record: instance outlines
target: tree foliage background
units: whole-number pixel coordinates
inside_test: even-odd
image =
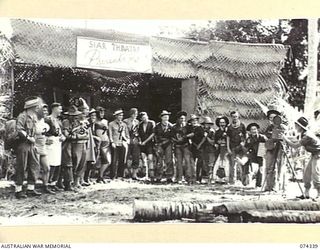
[[[209,21],[206,27],[197,27],[195,24],[186,34],[187,38],[199,41],[207,41],[211,40],[222,41],[229,41],[249,43],[279,43],[291,46],[290,55],[286,61],[281,73],[288,86],[289,100],[290,104],[303,110],[305,95],[307,74],[306,73],[307,61],[308,23],[306,19],[283,19],[278,21],[278,23],[259,20],[241,20],[219,21],[216,23]]]

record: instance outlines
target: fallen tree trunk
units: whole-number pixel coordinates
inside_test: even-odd
[[[246,223],[250,222],[271,223],[320,223],[320,211],[305,211],[287,210],[288,211],[275,210],[269,211],[263,210],[259,211],[246,211],[241,213],[242,221]]]
[[[231,215],[231,217],[222,215],[219,215],[213,214],[211,210],[206,209],[199,209],[196,213],[195,218],[195,222],[200,223],[209,223],[234,222],[242,222],[242,219],[240,215]]]
[[[310,200],[300,201],[245,201],[217,203],[193,202],[177,202],[155,201],[143,201],[135,200],[133,206],[133,217],[134,221],[146,222],[151,221],[179,220],[183,218],[194,219],[198,222],[216,222],[218,214],[228,218],[228,222],[237,223],[242,221],[241,213],[246,211],[269,210],[289,210],[312,211],[320,211],[320,202],[315,202]]]
[[[184,218],[194,219],[196,212],[200,209],[211,208],[218,203],[213,204],[209,204],[198,202],[177,202],[155,201],[143,201],[135,200],[133,206],[133,217],[134,221],[146,222],[151,221],[157,221],[176,220]]]
[[[267,201],[261,200],[263,201],[250,201],[228,202],[221,204],[223,205],[214,206],[210,209],[213,214],[220,214],[224,215],[233,214],[239,214],[244,211],[253,210],[290,210],[313,211],[320,211],[320,202],[315,202],[310,200],[300,201]]]

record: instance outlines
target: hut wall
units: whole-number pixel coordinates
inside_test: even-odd
[[[192,79],[187,79],[182,81],[181,86],[181,108],[189,114],[195,113],[196,107],[196,103],[197,87],[197,83],[195,78],[190,78]]]

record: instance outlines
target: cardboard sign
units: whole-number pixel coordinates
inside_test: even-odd
[[[150,44],[145,44],[123,43],[105,40],[95,39],[93,38],[77,37],[77,47],[76,66],[80,68],[102,69],[109,70],[131,72],[148,73],[152,73],[152,52]]]

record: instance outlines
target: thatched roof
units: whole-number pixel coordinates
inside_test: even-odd
[[[273,97],[282,94],[284,82],[280,75],[280,70],[283,66],[288,47],[278,44],[249,44],[213,41],[209,42],[198,42],[185,39],[172,39],[160,37],[147,37],[111,31],[102,31],[82,29],[72,29],[53,26],[20,19],[12,19],[13,35],[12,39],[17,56],[25,63],[57,67],[76,67],[76,36],[82,36],[124,42],[133,42],[151,45],[153,58],[152,64],[153,72],[162,76],[177,78],[187,78],[196,77],[199,82],[199,97],[198,110],[203,113],[204,102],[212,115],[225,114],[228,105],[240,110],[243,116],[247,119],[255,118],[263,120],[264,116],[259,107],[255,102],[254,98],[259,99],[263,104],[267,104]],[[219,103],[224,103],[223,107],[219,107]]]

